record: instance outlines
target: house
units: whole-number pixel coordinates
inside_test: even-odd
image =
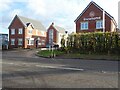
[[[8,34],[4,34],[0,33],[0,49],[8,49]]]
[[[117,25],[115,19],[103,9],[93,1],[92,0],[89,4],[83,11],[76,19],[74,22],[75,22],[76,26],[76,33],[87,32],[93,32],[97,31],[106,32],[116,32]]]
[[[53,23],[52,23],[47,30],[47,47],[50,46],[54,45],[54,44],[59,45],[60,48],[61,46],[61,40],[64,34],[65,36],[66,34],[66,32],[64,28],[57,26]]]
[[[12,21],[8,28],[9,30],[9,48],[30,48],[41,47],[45,47],[46,45],[46,30],[44,26],[42,25],[40,21],[35,20],[25,17],[16,15]]]

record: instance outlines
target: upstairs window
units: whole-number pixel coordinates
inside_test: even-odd
[[[23,29],[21,28],[18,29],[18,34],[23,34]]]
[[[101,19],[100,21],[96,21],[96,29],[102,29],[103,27],[103,21]]]
[[[28,33],[31,34],[32,34],[32,29],[28,30]]]
[[[53,37],[54,39],[53,33],[53,29],[52,29],[50,30],[49,31],[49,44],[52,44],[53,42]]]
[[[88,22],[81,22],[81,30],[87,30],[88,28]]]
[[[11,29],[11,35],[14,35],[15,33],[15,29]]]

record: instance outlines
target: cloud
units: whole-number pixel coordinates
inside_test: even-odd
[[[31,10],[37,15],[39,15],[39,19],[41,17],[45,19],[44,22],[46,21],[48,23],[46,24],[54,22],[55,23],[58,25],[63,26],[68,29],[71,29],[72,31],[76,31],[73,29],[74,21],[78,15],[79,15],[83,8],[81,8],[83,1],[78,0],[74,1],[76,0],[39,0],[35,1],[33,0],[29,0],[27,6],[28,4],[27,8]]]
[[[45,5],[44,1],[46,0],[28,0],[28,3],[27,8],[32,10],[35,14],[40,15],[45,15],[46,13]]]
[[[19,15],[23,12],[22,11],[21,9],[14,9],[13,11],[9,13],[10,18],[11,17],[14,17],[15,15]]]
[[[75,33],[75,25],[74,21],[78,16],[85,8],[89,3],[92,0],[3,0],[5,1],[0,1],[0,12],[3,11],[5,12],[6,9],[7,18],[5,15],[3,15],[5,19],[4,18],[4,23],[5,21],[7,26],[9,21],[10,24],[10,21],[16,14],[29,17],[29,18],[33,18],[41,21],[45,27],[47,27],[53,22],[57,25],[63,27],[70,32],[74,31]],[[120,0],[115,1],[111,0],[105,0],[104,3],[100,0],[94,0],[95,2],[109,13],[115,18],[117,22],[118,14],[117,15],[118,11],[117,1],[119,1]],[[24,2],[22,3],[17,3],[17,5],[16,6],[16,2]],[[0,16],[1,18],[1,14]],[[112,7],[109,7],[110,6]],[[115,8],[112,8],[113,7]]]
[[[1,0],[0,1],[0,12],[1,12],[10,8],[10,5],[8,5],[12,3],[12,1],[10,0],[3,0],[5,1]]]

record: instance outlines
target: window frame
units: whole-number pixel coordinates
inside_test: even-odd
[[[29,46],[34,45],[34,40],[28,39],[27,40],[27,45],[31,45]]]
[[[54,35],[54,31],[55,30],[51,29],[49,31],[49,44],[53,43]]]
[[[18,30],[18,34],[23,34],[23,28],[19,28]]]
[[[18,45],[23,45],[23,40],[22,38],[18,38]],[[22,44],[20,43],[21,41],[22,43]]]
[[[81,22],[80,25],[81,26],[80,30],[88,30],[89,28],[88,22],[87,21],[85,22]]]
[[[11,35],[15,35],[15,29],[11,29]],[[14,33],[13,34],[13,32],[14,32]]]
[[[103,20],[97,20],[96,23],[96,29],[102,29],[103,27]]]
[[[11,38],[11,45],[15,45],[15,40],[14,38]],[[12,43],[13,41],[14,43]]]

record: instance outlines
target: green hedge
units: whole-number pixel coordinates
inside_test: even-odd
[[[119,39],[120,35],[119,34],[114,32],[112,33],[108,32],[104,33],[100,32],[95,32],[91,33],[85,33],[73,34],[69,35],[67,42],[67,49],[68,47],[69,51],[74,52],[93,53],[109,53],[107,54],[111,53],[118,54],[120,53],[120,37]]]

